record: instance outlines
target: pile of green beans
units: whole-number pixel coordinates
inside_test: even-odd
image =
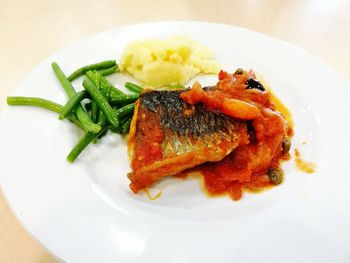
[[[130,82],[125,83],[125,87],[134,94],[126,94],[117,88],[104,77],[108,75],[119,72],[119,67],[115,60],[110,60],[92,64],[90,64],[77,69],[67,77],[56,62],[52,62],[52,68],[57,78],[67,95],[68,100],[64,106],[42,98],[32,97],[8,97],[7,100],[8,105],[33,106],[42,108],[58,113],[60,121],[66,118],[83,130],[84,134],[70,152],[66,158],[68,162],[73,163],[90,143],[96,142],[104,136],[109,130],[115,133],[124,134],[129,132],[131,121],[134,111],[135,103],[142,91],[142,87]],[[73,86],[72,81],[80,77],[84,77],[82,84],[84,90],[77,92]]]

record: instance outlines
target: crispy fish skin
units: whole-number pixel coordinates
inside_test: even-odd
[[[217,111],[210,110],[203,104],[190,105],[178,97],[183,91],[149,91],[144,93],[140,96],[130,130],[129,145],[132,161],[131,167],[133,171],[127,175],[131,182],[130,187],[135,194],[140,190],[148,187],[163,177],[177,174],[187,169],[209,161],[216,162],[222,159],[234,150],[237,146],[248,144],[249,140],[246,121],[236,120]]]

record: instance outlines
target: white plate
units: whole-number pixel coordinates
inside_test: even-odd
[[[296,125],[293,146],[300,150],[303,158],[318,163],[317,173],[307,174],[298,171],[292,161],[285,163],[286,179],[283,185],[259,194],[245,194],[241,201],[235,202],[226,197],[209,198],[204,195],[195,180],[167,179],[152,189],[152,194],[163,189],[163,196],[155,201],[149,200],[144,194],[134,195],[129,189],[126,175],[129,169],[125,143],[119,136],[109,135],[100,144],[91,146],[74,165],[68,164],[65,157],[78,138],[80,133],[69,123],[59,121],[56,115],[41,109],[18,107],[7,108],[3,113],[0,132],[0,144],[1,184],[7,200],[18,218],[30,233],[55,255],[68,262],[278,262],[350,262],[350,173],[348,155],[350,147],[350,127],[347,115],[350,111],[350,83],[334,71],[303,51],[288,44],[261,34],[235,27],[216,24],[192,22],[164,22],[135,25],[94,35],[66,48],[42,62],[22,82],[14,95],[39,96],[64,104],[66,96],[52,72],[50,63],[56,60],[67,73],[82,65],[106,59],[119,58],[125,45],[135,39],[170,36],[175,34],[188,35],[209,47],[226,70],[231,71],[238,67],[254,69],[268,81],[275,92],[292,111]],[[110,79],[121,86],[125,79],[117,75]],[[204,82],[214,84],[216,77],[206,78]]]

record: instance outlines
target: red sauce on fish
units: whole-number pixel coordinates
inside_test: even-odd
[[[137,128],[139,131],[138,136],[134,139],[142,142],[135,144],[135,157],[138,158],[133,160],[131,166],[135,171],[144,165],[162,159],[162,149],[161,144],[163,140],[163,132],[159,125],[159,116],[155,113],[148,113],[148,114],[146,119],[146,114],[142,113],[143,109],[140,109],[139,120],[138,118]],[[146,141],[148,143],[142,143]]]
[[[282,148],[282,139],[293,134],[292,127],[290,127],[282,114],[276,111],[271,93],[263,89],[247,89],[247,80],[255,78],[255,74],[251,71],[240,74],[228,74],[227,72],[221,71],[219,75],[219,81],[216,89],[208,91],[204,91],[199,83],[195,83],[191,90],[182,93],[180,97],[190,104],[203,103],[213,110],[218,110],[229,116],[251,122],[252,130],[249,144],[240,146],[222,160],[214,163],[206,163],[200,166],[198,169],[204,177],[205,187],[209,194],[229,194],[233,200],[239,200],[242,196],[244,190],[256,192],[274,185],[266,174],[269,168],[278,168],[283,160],[289,159],[289,154],[284,152]]]

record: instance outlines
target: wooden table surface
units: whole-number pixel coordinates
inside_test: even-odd
[[[143,1],[125,0],[104,0],[100,1],[80,0],[43,1],[37,0],[28,1],[18,0],[0,0],[0,70],[1,74],[0,83],[0,113],[5,105],[5,100],[29,71],[47,56],[69,44],[91,34],[127,24],[149,21],[172,20],[199,20],[229,24],[244,27],[270,35],[290,42],[308,51],[334,68],[346,78],[350,79],[350,1],[346,0],[247,0],[243,1],[223,0],[212,1],[206,0],[147,0]],[[45,249],[24,230],[13,215],[0,191],[0,263],[15,262],[58,262],[44,250]],[[2,170],[0,165],[0,173],[7,173]]]

